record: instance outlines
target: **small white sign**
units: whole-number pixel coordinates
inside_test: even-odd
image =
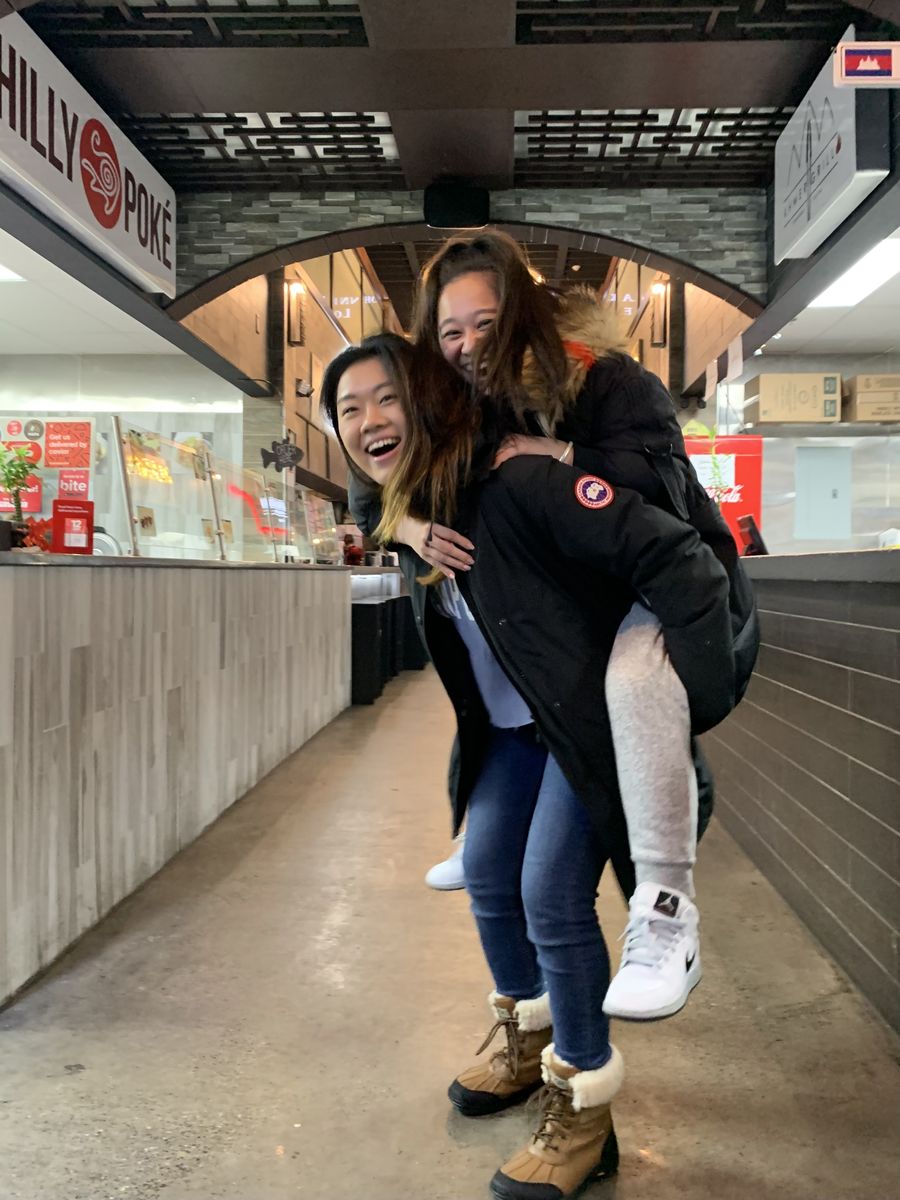
[[[836,87],[900,87],[900,42],[841,42],[835,51],[833,80]]]
[[[175,193],[19,16],[13,13],[0,18],[0,179],[145,290],[175,296]]]
[[[888,173],[888,168],[859,167],[858,158],[857,119],[857,97],[853,89],[835,87],[832,63],[829,59],[778,139],[775,150],[774,229],[774,262],[807,257],[833,233]],[[855,37],[855,28],[850,26],[841,41],[852,42]]]
[[[709,402],[715,395],[718,381],[718,362],[714,358],[707,366],[706,371],[704,399]]]
[[[743,373],[743,350],[742,335],[738,335],[728,346],[727,359],[727,367],[725,381],[729,382],[738,378]]]

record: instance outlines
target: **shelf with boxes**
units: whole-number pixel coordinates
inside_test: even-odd
[[[793,436],[810,434],[809,426],[815,426],[815,437],[839,429],[843,434],[884,436],[900,428],[900,375],[860,374],[844,380],[839,373],[779,373],[759,374],[745,384],[742,423],[745,429],[771,436],[785,435],[784,426],[790,426]]]

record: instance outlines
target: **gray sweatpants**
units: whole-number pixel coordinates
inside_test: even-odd
[[[694,896],[692,869],[696,855],[697,827],[697,781],[690,748],[690,719],[687,693],[670,662],[658,619],[646,608],[637,602],[619,627],[609,664],[605,688],[617,762],[618,778],[638,885],[649,880]]]

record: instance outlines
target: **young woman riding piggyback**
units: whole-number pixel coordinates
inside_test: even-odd
[[[691,467],[669,393],[660,380],[623,353],[615,328],[594,293],[582,288],[558,296],[532,279],[522,247],[501,232],[487,232],[447,241],[425,268],[417,299],[414,334],[418,348],[446,361],[467,385],[475,403],[488,403],[501,412],[510,431],[496,457],[496,466],[515,456],[545,456],[638,492],[659,509],[692,525],[727,571],[737,699],[744,693],[758,651],[759,631],[753,595],[728,528]],[[690,980],[672,969],[670,917],[688,922],[695,943],[699,938],[692,874],[698,831],[706,823],[712,803],[712,780],[695,744],[685,695],[668,662],[656,615],[638,600],[623,620],[609,662],[605,685],[623,807],[627,818],[636,883],[621,968],[604,1002],[610,1015],[647,1020],[676,1012],[700,976],[699,954],[694,954]],[[450,526],[407,517],[398,526],[394,537],[448,576],[464,576],[482,549]],[[371,534],[381,518],[380,494],[351,481],[351,507],[360,526]]]

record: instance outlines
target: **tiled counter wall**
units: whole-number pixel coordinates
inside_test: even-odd
[[[0,867],[0,1000],[8,996],[193,839],[234,801],[350,704],[350,574],[317,569],[101,565],[86,566],[0,566]]]
[[[730,719],[702,740],[716,774],[718,814],[722,822],[894,1028],[900,1028],[900,729],[900,582],[868,582],[759,579],[755,583],[761,614],[763,646],[747,697]]]

